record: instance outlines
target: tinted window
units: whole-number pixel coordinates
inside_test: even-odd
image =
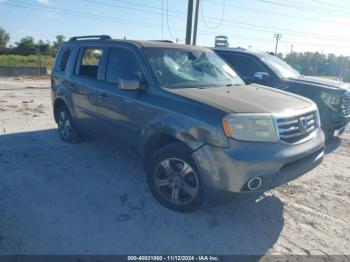
[[[247,56],[230,54],[223,54],[224,59],[235,68],[242,77],[252,78],[256,72],[266,72],[266,70],[254,60],[254,59]]]
[[[81,62],[79,66],[79,75],[87,76],[90,77],[97,78],[99,63],[103,53],[103,50],[100,48],[85,48],[83,56]]]
[[[113,83],[119,83],[119,79],[128,80],[134,80],[139,79],[139,75],[141,71],[140,67],[136,58],[134,54],[130,51],[126,49],[122,48],[111,48],[110,51],[108,61],[106,80]]]
[[[70,49],[66,49],[62,54],[59,65],[59,68],[61,71],[65,71],[67,65],[71,54],[71,50]]]

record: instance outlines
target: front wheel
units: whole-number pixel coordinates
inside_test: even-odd
[[[154,197],[164,206],[170,209],[181,212],[192,212],[199,208],[203,202],[203,195],[200,177],[195,164],[191,157],[191,156],[186,147],[185,147],[180,144],[172,144],[164,147],[159,150],[152,156],[147,169],[147,181],[150,189]]]

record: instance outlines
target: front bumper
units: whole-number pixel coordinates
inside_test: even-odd
[[[322,129],[324,129],[324,132],[327,133],[337,135],[344,133],[350,121],[350,116],[345,116],[338,112],[330,111],[329,110],[326,112],[320,111]]]
[[[226,149],[206,145],[194,152],[192,156],[196,163],[204,183],[205,187],[232,192],[248,192],[247,183],[250,178],[256,177],[260,177],[262,181],[262,185],[259,190],[264,191],[275,187],[281,185],[302,175],[314,168],[322,161],[325,139],[322,131],[318,131],[314,138],[307,142],[296,145],[288,144],[283,142],[276,143],[243,142],[230,139],[230,147]]]

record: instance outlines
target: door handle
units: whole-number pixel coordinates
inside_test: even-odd
[[[106,98],[107,96],[107,94],[105,93],[99,93],[98,96],[102,98]]]

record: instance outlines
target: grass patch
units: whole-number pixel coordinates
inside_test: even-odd
[[[35,67],[39,66],[38,56],[36,55],[30,55],[26,56],[22,55],[0,55],[0,66],[18,66]],[[41,67],[45,67],[49,70],[51,69],[54,59],[53,57],[45,55],[44,55],[42,56],[41,57]]]

